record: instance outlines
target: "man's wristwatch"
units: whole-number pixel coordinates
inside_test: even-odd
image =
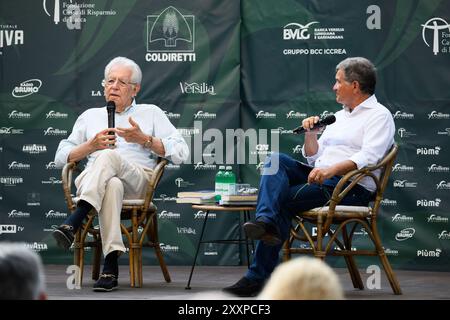
[[[147,140],[143,145],[144,148],[149,149],[150,149],[153,143],[153,137],[151,136],[149,136]]]

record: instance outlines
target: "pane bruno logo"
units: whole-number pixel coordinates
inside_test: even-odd
[[[195,47],[195,27],[194,20],[196,18],[192,15],[183,15],[175,8],[171,6],[162,11],[159,15],[151,15],[147,16],[147,53],[145,57],[147,62],[154,61],[177,61],[181,62],[190,61],[195,61],[196,55],[194,51]]]

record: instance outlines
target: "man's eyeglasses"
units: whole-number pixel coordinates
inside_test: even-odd
[[[127,82],[118,78],[116,79],[106,79],[102,80],[102,86],[105,87],[109,87],[115,84],[117,80],[117,82],[118,86],[123,88],[128,86],[129,85],[134,85],[137,83]]]

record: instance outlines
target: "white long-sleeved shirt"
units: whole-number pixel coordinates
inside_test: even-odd
[[[327,126],[318,141],[319,148],[316,155],[306,156],[303,145],[302,151],[303,155],[307,160],[309,164],[319,168],[328,167],[345,160],[351,160],[356,164],[358,169],[375,164],[383,157],[394,142],[395,126],[391,112],[377,101],[374,94],[358,105],[351,113],[346,107],[335,113],[336,122]],[[372,192],[376,189],[375,184],[371,178],[366,177],[359,183],[367,189]],[[379,170],[374,173],[379,176]]]
[[[160,108],[155,105],[147,104],[137,104],[134,102],[121,113],[115,113],[115,127],[130,128],[129,117],[132,117],[135,122],[137,122],[142,132],[161,139],[165,152],[164,157],[176,163],[180,163],[186,160],[189,155],[189,149],[184,139]],[[72,149],[94,137],[99,132],[108,128],[107,113],[106,107],[88,109],[79,116],[75,123],[72,131],[69,137],[61,141],[55,155],[55,162],[57,167],[62,167],[67,163],[68,157]],[[125,139],[116,135],[116,151],[129,161],[148,168],[154,168],[156,164],[156,160],[153,152],[139,144],[126,142]],[[87,156],[88,162],[86,167],[89,167],[101,150],[92,153]]]

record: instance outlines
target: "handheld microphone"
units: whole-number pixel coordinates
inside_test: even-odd
[[[108,128],[114,128],[115,126],[115,112],[116,106],[114,101],[108,101],[107,104],[106,109],[107,107],[108,124]],[[111,131],[109,134],[112,135],[115,133]]]
[[[333,123],[337,120],[336,119],[334,115],[330,115],[322,119],[320,119],[318,123],[314,124],[313,128],[311,130],[317,129]],[[301,134],[307,132],[307,128],[306,130],[303,126],[302,126],[295,128],[293,131],[293,133],[297,134]]]

